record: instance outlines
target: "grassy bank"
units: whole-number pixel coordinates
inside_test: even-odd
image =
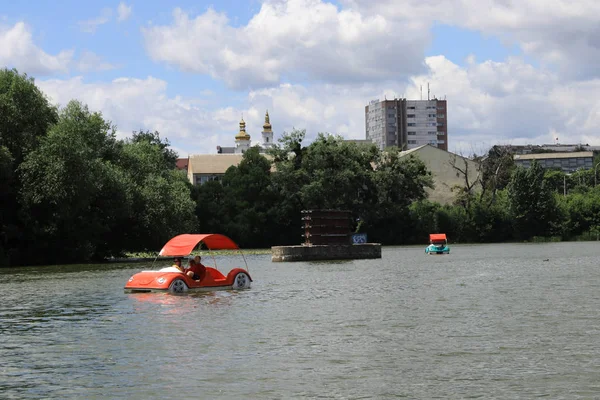
[[[124,259],[155,259],[157,256],[157,253],[153,252],[127,252],[123,258]],[[193,252],[193,255],[208,256],[212,253],[214,255],[238,255],[240,251],[234,250],[215,250],[213,251],[204,250]],[[271,249],[244,249],[242,251],[244,255],[254,255],[271,254]],[[169,259],[174,257],[158,257],[160,259]]]

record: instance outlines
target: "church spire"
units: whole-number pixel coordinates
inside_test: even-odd
[[[246,131],[245,125],[246,125],[244,120],[243,119],[243,115],[239,124],[240,130],[238,134],[235,137],[236,140],[250,140],[250,136]]]
[[[270,132],[272,131],[272,127],[270,123],[270,118],[267,109],[265,116],[265,122],[263,126],[263,132]]]
[[[273,133],[269,115],[267,109],[265,116],[265,122],[263,126],[262,137],[263,141],[262,146],[263,148],[267,149],[273,146]]]

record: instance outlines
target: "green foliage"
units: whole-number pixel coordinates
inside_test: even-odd
[[[425,188],[434,186],[431,174],[426,168],[422,161],[413,156],[400,157],[399,149],[390,149],[377,156],[375,160],[376,169],[372,174],[372,185],[375,195],[370,197],[365,205],[362,219],[366,221],[365,225],[373,231],[371,235],[373,239],[386,244],[395,244],[409,241],[413,234],[409,206],[413,203],[426,199]]]
[[[504,148],[497,146],[493,146],[489,151],[486,158],[475,160],[480,163],[481,171],[481,178],[482,190],[480,195],[480,199],[489,194],[488,200],[489,204],[493,203],[496,198],[496,194],[498,190],[503,190],[508,184],[515,166],[512,153]]]
[[[176,154],[167,148],[168,142],[162,142],[157,132],[134,133],[133,137],[123,142],[116,139],[115,128],[98,113],[90,112],[86,106],[74,100],[61,110],[57,122],[48,128],[46,135],[37,139],[37,147],[27,153],[17,169],[21,184],[18,191],[20,224],[20,237],[28,240],[25,248],[14,247],[8,249],[12,256],[6,256],[6,251],[0,252],[6,263],[26,264],[89,261],[118,256],[128,250],[157,249],[177,233],[196,231],[195,201],[190,196],[190,185],[185,176],[174,169]],[[13,159],[4,146],[0,148],[0,184],[11,177],[11,170],[5,166]],[[6,237],[9,230],[5,228],[2,233]]]
[[[600,187],[598,187],[588,193],[574,193],[561,201],[561,205],[567,215],[566,222],[566,232],[572,236],[578,236],[596,229],[600,224]]]
[[[39,148],[29,153],[19,168],[23,182],[21,197],[25,215],[32,217],[28,224],[33,230],[36,251],[51,261],[64,260],[68,261],[87,260],[97,255],[98,247],[102,247],[108,233],[117,228],[106,222],[112,219],[120,221],[119,216],[113,213],[127,203],[122,176],[115,170],[113,165],[104,161],[105,156],[112,155],[117,151],[114,128],[97,113],[92,113],[79,102],[72,101],[61,112],[59,120],[42,140]]]
[[[253,147],[244,153],[243,159],[237,167],[230,167],[226,173],[222,181],[228,203],[227,207],[228,223],[225,227],[227,232],[246,247],[263,246],[267,243],[272,243],[277,236],[276,227],[272,225],[271,210],[272,205],[276,203],[276,195],[271,185],[271,162],[259,153],[258,148]]]
[[[46,97],[36,86],[33,79],[25,74],[21,75],[15,70],[1,69],[0,74],[0,147],[7,148],[16,164],[20,164],[26,155],[36,147],[39,139],[45,135],[49,126],[56,122],[58,117],[56,108],[51,106]]]
[[[177,234],[195,232],[198,226],[197,218],[195,214],[195,202],[191,199],[189,188],[184,177],[175,170],[171,170],[161,176],[152,174],[148,174],[142,185],[138,187],[139,193],[136,197],[132,222],[136,223],[135,238],[128,248],[132,250],[145,249],[158,249],[171,238]]]
[[[47,98],[35,85],[33,79],[24,74],[20,74],[15,70],[1,69],[0,74],[0,223],[0,265],[6,265],[19,260],[21,252],[26,251],[28,236],[20,218],[23,214],[19,201],[19,193],[21,182],[16,171],[25,156],[35,148],[48,129],[58,118],[56,108],[49,105]]]
[[[544,170],[535,160],[529,169],[518,168],[514,171],[507,189],[508,191],[508,203],[510,215],[513,222],[514,237],[518,239],[525,240],[535,236],[541,236],[552,234],[552,229],[557,221],[555,212],[556,208],[556,200],[551,188],[544,179]]]
[[[153,156],[160,155],[160,159],[152,160],[155,163],[145,166],[151,168],[153,167],[162,170],[166,170],[175,168],[177,159],[178,157],[175,151],[169,149],[170,142],[167,139],[161,140],[159,132],[141,131],[134,131],[131,138],[126,139],[125,143],[132,145],[138,145],[143,148],[153,148],[154,150],[150,152]]]

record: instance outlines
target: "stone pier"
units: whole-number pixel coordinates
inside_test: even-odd
[[[286,246],[275,246],[271,248],[272,252],[272,262],[278,262],[309,261],[322,260],[368,259],[374,259],[381,258],[381,243],[365,243],[363,244],[341,245],[308,245]]]

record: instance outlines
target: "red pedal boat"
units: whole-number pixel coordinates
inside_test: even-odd
[[[160,252],[158,256],[187,257],[201,242],[210,250],[238,250],[243,257],[246,268],[233,268],[225,277],[216,267],[216,260],[214,268],[206,266],[206,272],[200,280],[189,276],[175,266],[163,268],[159,270],[142,271],[130,277],[124,288],[126,293],[168,292],[178,293],[238,289],[247,289],[251,287],[251,279],[245,257],[235,242],[226,236],[219,234],[183,234],[174,237],[166,243]]]

